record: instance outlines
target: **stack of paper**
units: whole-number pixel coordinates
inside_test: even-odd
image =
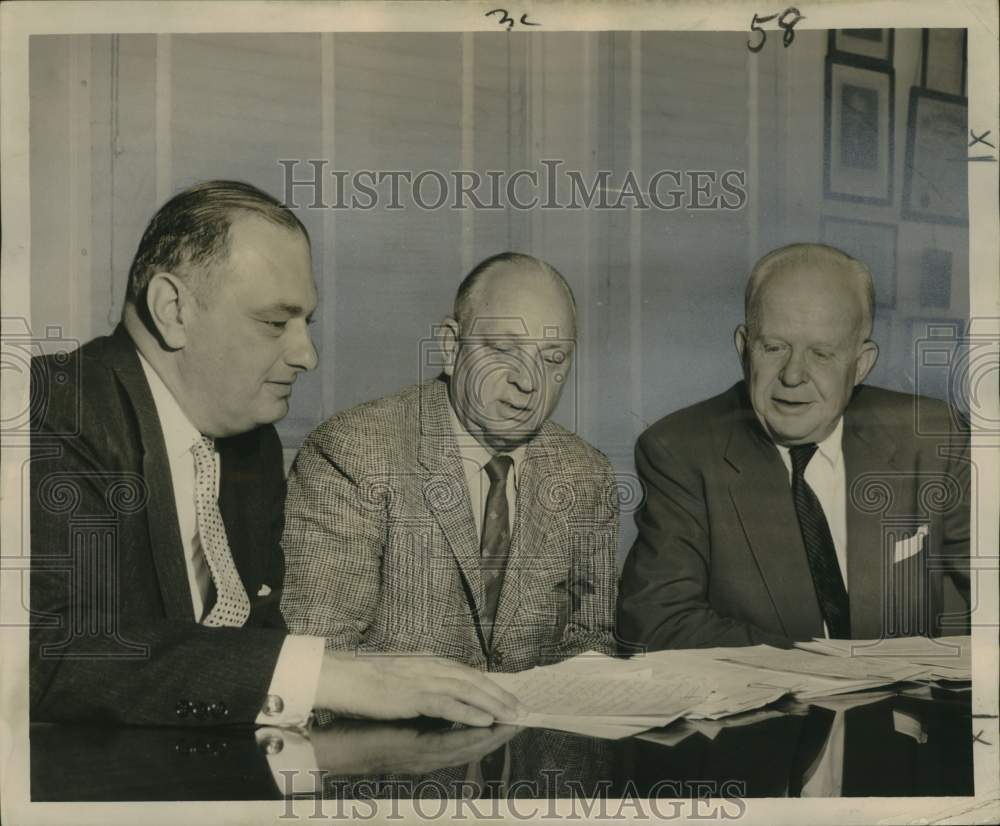
[[[971,637],[966,635],[934,638],[920,637],[910,637],[874,640],[842,640],[816,639],[811,642],[796,644],[799,649],[830,656],[868,661],[875,659],[894,661],[921,668],[921,672],[909,679],[916,681],[932,681],[936,680],[963,681],[971,680]]]
[[[679,718],[707,696],[708,690],[696,679],[680,676],[669,682],[652,681],[650,669],[636,670],[632,663],[610,660],[622,667],[615,675],[607,664],[593,668],[575,663],[571,666],[540,667],[513,674],[493,673],[489,675],[496,683],[517,696],[523,709],[519,715],[498,722],[557,729],[612,738],[625,737],[651,728],[665,725]]]
[[[755,711],[787,696],[804,703],[907,682],[970,679],[969,637],[948,637],[935,640],[916,638],[877,641],[815,640],[787,650],[764,646],[651,652],[625,660],[590,652],[552,666],[539,667],[515,674],[491,673],[490,678],[519,698],[524,709],[517,717],[499,722],[550,728],[610,738],[626,737],[683,718],[689,721],[714,721]]]

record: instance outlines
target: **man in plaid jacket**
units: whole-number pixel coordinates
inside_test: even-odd
[[[603,455],[574,434],[548,420],[559,400],[575,347],[575,303],[568,283],[553,267],[531,256],[502,252],[475,267],[458,289],[454,311],[439,328],[443,375],[394,395],[355,407],[324,422],[306,439],[290,473],[283,542],[287,572],[281,608],[291,630],[325,637],[329,650],[431,653],[489,670],[517,671],[591,650],[613,652],[618,504],[610,463]]]

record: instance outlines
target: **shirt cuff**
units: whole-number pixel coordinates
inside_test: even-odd
[[[322,773],[319,769],[312,744],[308,736],[297,731],[284,728],[263,727],[256,730],[255,735],[258,745],[266,754],[269,767],[278,790],[284,797],[317,795],[322,792]]]
[[[283,642],[262,709],[255,721],[257,725],[286,727],[305,726],[309,721],[315,701],[324,652],[324,638],[289,634]]]

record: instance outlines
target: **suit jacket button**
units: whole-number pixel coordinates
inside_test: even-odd
[[[175,709],[175,713],[177,717],[182,719],[187,717],[191,707],[189,701],[182,699],[177,702]]]
[[[269,715],[277,715],[282,713],[284,709],[284,703],[282,698],[278,695],[272,695],[268,694],[263,707],[264,714]]]
[[[190,703],[192,715],[197,719],[204,719],[208,712],[208,706],[203,702],[197,702]]]
[[[278,734],[271,734],[262,739],[260,744],[264,751],[268,755],[275,755],[279,753],[283,750],[284,744],[283,740]]]
[[[501,652],[494,652],[491,656],[492,661],[494,665],[498,667],[502,665],[503,661],[503,656]]]

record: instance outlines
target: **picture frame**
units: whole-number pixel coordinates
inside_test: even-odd
[[[967,29],[925,28],[922,32],[921,61],[921,87],[966,98],[967,68]]]
[[[828,52],[831,56],[862,58],[883,68],[892,66],[894,61],[895,29],[864,29],[842,29],[830,30],[828,37]]]
[[[839,249],[866,264],[872,273],[876,296],[876,307],[880,309],[894,309],[897,302],[897,248],[898,226],[894,224],[826,215],[821,217],[821,237],[823,242]]]
[[[968,224],[968,165],[967,161],[968,107],[966,98],[920,87],[912,87],[909,98],[903,193],[901,215],[907,220],[964,225]]]
[[[824,198],[879,205],[892,205],[894,197],[894,137],[895,109],[894,70],[890,67],[877,67],[867,60],[828,55],[826,60],[824,134]]]

